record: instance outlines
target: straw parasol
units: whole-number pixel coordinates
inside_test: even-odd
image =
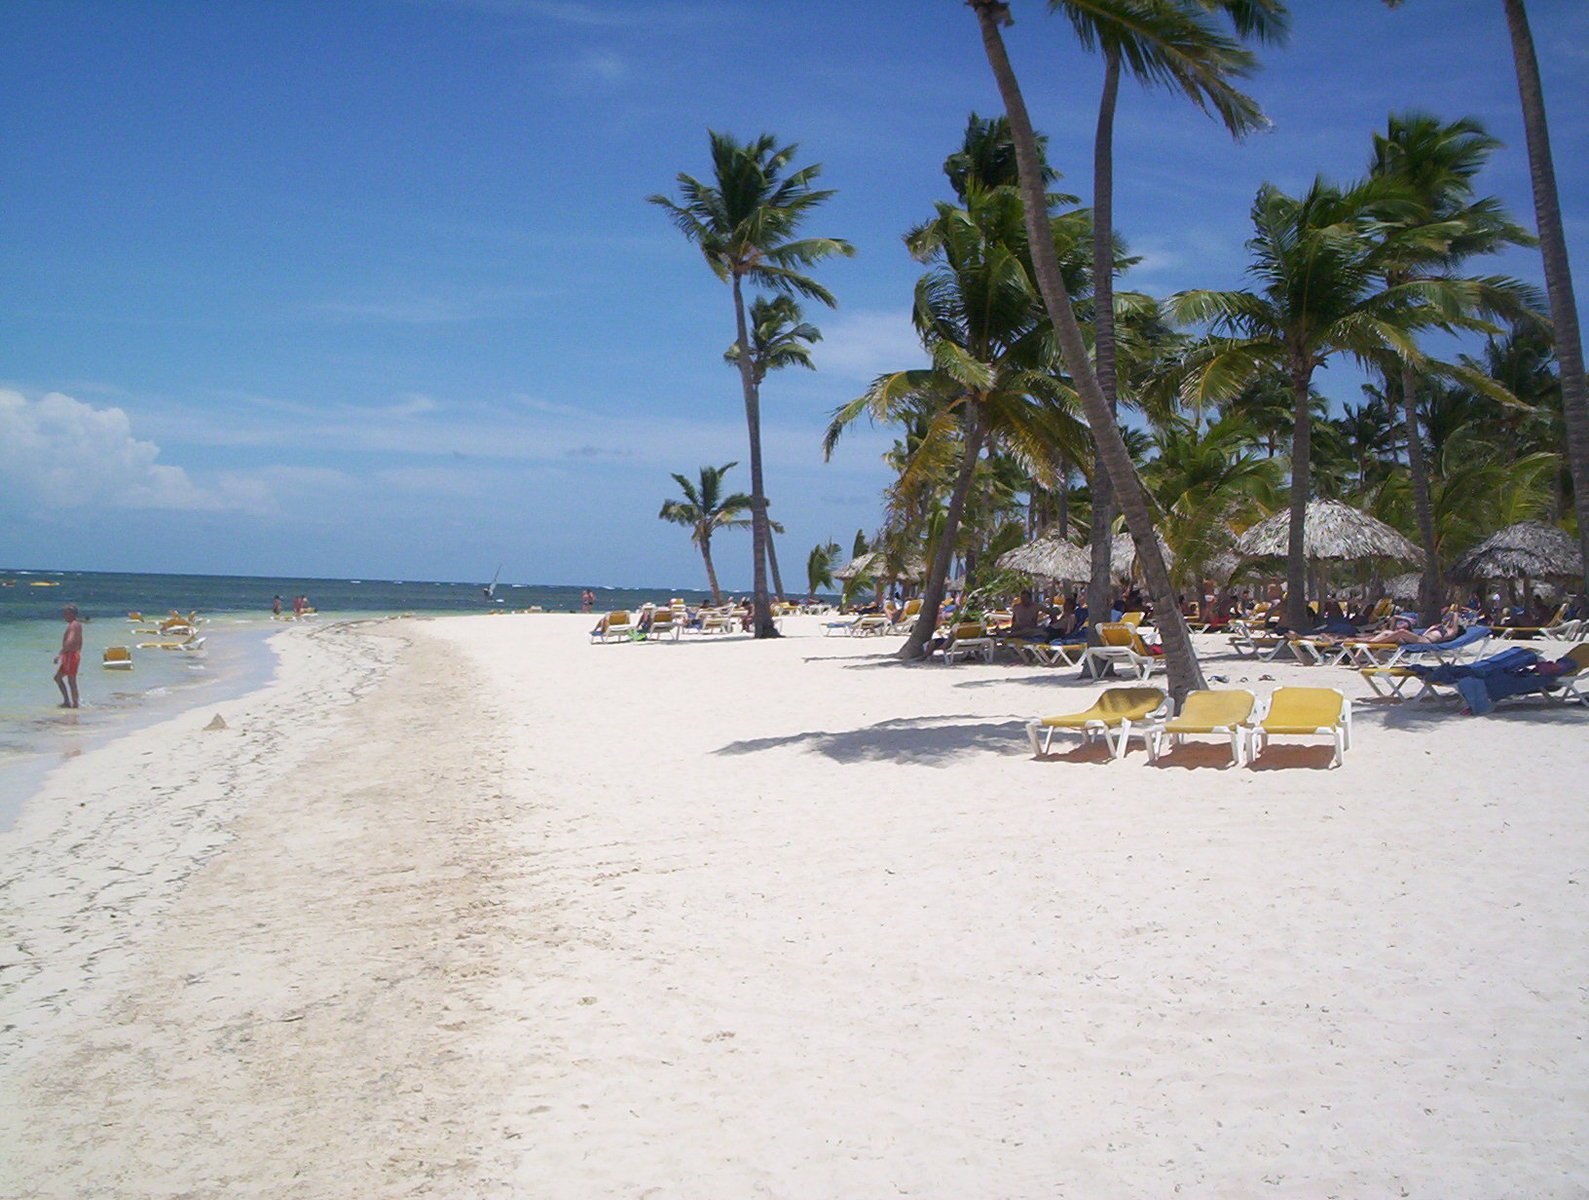
[[[1499,530],[1458,558],[1452,568],[1452,578],[1463,580],[1582,578],[1584,567],[1579,543],[1563,530],[1537,521],[1525,521]]]
[[[917,555],[908,555],[897,571],[889,571],[884,553],[874,551],[860,555],[833,572],[835,579],[846,582],[859,578],[876,578],[884,580],[919,580],[926,574],[925,562]]]
[[[1422,564],[1423,552],[1392,527],[1339,501],[1320,499],[1308,502],[1304,519],[1304,557],[1310,561],[1347,561],[1371,559],[1389,559]],[[1285,557],[1288,553],[1290,513],[1282,510],[1244,532],[1236,542],[1236,551],[1246,558]]]
[[[1416,572],[1409,572],[1390,579],[1385,585],[1385,593],[1389,598],[1401,602],[1418,602],[1420,594],[1421,574]]]
[[[1056,536],[1045,535],[1005,553],[998,558],[997,564],[1000,568],[1014,570],[1038,577],[1057,580],[1078,581],[1087,579],[1090,575],[1091,565],[1087,550]]]
[[[1117,579],[1126,580],[1138,567],[1136,546],[1129,532],[1116,534],[1111,543],[1111,572]],[[1162,534],[1155,530],[1155,537],[1167,567],[1174,568],[1174,556]]]

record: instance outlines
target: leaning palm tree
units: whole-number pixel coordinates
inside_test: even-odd
[[[836,585],[833,573],[841,549],[837,542],[830,541],[816,545],[808,555],[807,568],[808,596],[814,598],[820,589],[831,589]]]
[[[815,164],[785,175],[798,146],[778,147],[770,134],[744,144],[725,134],[709,131],[714,173],[713,182],[704,182],[682,172],[677,177],[679,200],[656,194],[647,199],[665,209],[681,232],[700,249],[714,275],[731,285],[736,324],[736,346],[749,436],[753,557],[753,630],[756,638],[777,637],[768,596],[766,561],[768,526],[761,454],[759,390],[753,372],[750,335],[743,292],[745,282],[781,294],[798,294],[834,307],[834,296],[802,271],[830,257],[855,253],[850,243],[830,238],[795,238],[795,233],[814,209],[834,194],[811,186],[821,169]]]
[[[1239,36],[1278,41],[1286,37],[1288,18],[1283,0],[1049,0],[1050,9],[1069,18],[1084,49],[1100,51],[1104,61],[1104,79],[1094,144],[1093,247],[1095,282],[1094,355],[1099,385],[1112,407],[1118,401],[1113,280],[1115,253],[1112,217],[1113,183],[1113,128],[1122,67],[1141,83],[1178,90],[1205,112],[1213,114],[1237,137],[1268,125],[1256,102],[1232,82],[1251,73],[1256,63],[1253,55],[1215,25],[1214,14],[1227,16]],[[1092,516],[1092,581],[1087,594],[1090,611],[1107,611],[1110,585],[1111,508],[1107,474],[1101,473],[1095,483]]]
[[[1399,184],[1396,212],[1388,214],[1390,229],[1423,226],[1434,232],[1434,238],[1397,239],[1407,257],[1387,264],[1386,283],[1395,285],[1423,278],[1449,276],[1469,258],[1492,253],[1506,246],[1532,243],[1528,233],[1509,219],[1498,199],[1474,196],[1473,181],[1499,143],[1472,117],[1445,123],[1425,113],[1391,114],[1384,133],[1375,135],[1370,174]],[[1427,466],[1418,416],[1419,371],[1410,359],[1397,355],[1387,374],[1388,385],[1397,374],[1399,387],[1387,386],[1387,399],[1399,394],[1420,548],[1425,551],[1419,604],[1426,622],[1437,621],[1443,592]],[[1515,318],[1527,309],[1531,291],[1509,279],[1474,280],[1482,306],[1489,312]]]
[[[1047,211],[1037,138],[1003,41],[1002,27],[1010,22],[1009,5],[1002,0],[966,0],[978,19],[984,50],[1004,102],[1015,147],[1034,272],[1066,370],[1071,377],[1093,435],[1096,456],[1109,480],[1116,503],[1125,516],[1161,627],[1170,689],[1178,699],[1204,684],[1188,630],[1177,603],[1177,595],[1157,539],[1148,499],[1093,366],[1051,238],[1046,236]]]
[[[936,625],[967,502],[983,449],[996,440],[1020,456],[1026,467],[1045,474],[1069,404],[1069,392],[1051,369],[1048,331],[1026,262],[1024,204],[1014,188],[970,191],[967,209],[940,202],[935,219],[909,235],[913,251],[934,265],[917,283],[913,319],[932,366],[882,375],[866,393],[836,411],[824,444],[830,454],[843,430],[863,415],[882,421],[923,421],[923,434],[906,459],[891,502],[896,512],[909,506],[922,490],[948,471],[953,479],[940,530],[934,538],[920,614],[898,655],[907,661],[922,658]],[[1043,231],[1052,249],[1053,231]]]
[[[1568,464],[1573,486],[1579,537],[1586,567],[1583,591],[1589,595],[1589,382],[1586,378],[1581,335],[1553,161],[1542,84],[1524,0],[1503,0],[1524,120],[1538,233],[1558,359],[1561,367],[1562,406],[1565,426]],[[1403,0],[1386,0],[1394,8]]]
[[[720,467],[701,466],[698,485],[677,473],[671,474],[684,495],[684,500],[668,499],[662,503],[659,518],[691,529],[691,537],[702,555],[714,604],[721,604],[721,593],[711,554],[711,538],[720,529],[745,527],[751,523],[740,515],[751,509],[752,498],[742,493],[723,495],[721,478],[738,463],[731,462]]]
[[[1293,628],[1307,628],[1304,522],[1312,485],[1312,375],[1328,358],[1343,353],[1366,363],[1389,353],[1425,363],[1411,337],[1416,330],[1469,324],[1462,315],[1474,298],[1464,281],[1435,279],[1385,285],[1387,268],[1411,255],[1407,243],[1439,241],[1439,234],[1420,227],[1394,239],[1385,235],[1376,218],[1392,209],[1399,191],[1390,180],[1369,180],[1341,190],[1319,179],[1298,199],[1267,184],[1260,190],[1252,212],[1255,234],[1246,244],[1254,257],[1248,272],[1260,283],[1257,291],[1188,291],[1171,298],[1170,309],[1180,321],[1211,325],[1209,338],[1192,352],[1186,387],[1195,404],[1232,396],[1265,368],[1284,370],[1293,396],[1287,619]]]
[[[751,303],[749,317],[752,374],[758,392],[769,371],[796,365],[815,371],[809,348],[822,338],[817,327],[804,320],[799,304],[792,296],[780,295],[770,299],[759,296]],[[784,595],[772,531],[770,527],[765,541],[774,592],[781,600]],[[725,361],[738,365],[740,347],[737,341],[725,351]]]

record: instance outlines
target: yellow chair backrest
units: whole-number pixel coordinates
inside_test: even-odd
[[[1249,719],[1256,701],[1252,693],[1239,689],[1208,689],[1189,692],[1177,720],[1187,725],[1218,726],[1228,727],[1237,725]]]
[[[1589,643],[1579,643],[1571,648],[1565,656],[1577,665],[1574,674],[1589,669]]]
[[[1306,687],[1280,687],[1273,692],[1268,713],[1263,722],[1266,726],[1314,729],[1332,727],[1342,720],[1344,700],[1342,694],[1334,689]]]
[[[630,623],[630,613],[627,611],[614,611],[609,613],[607,620],[608,626]]]
[[[1145,618],[1145,612],[1141,611],[1125,612],[1120,619],[1120,623],[1134,627],[1139,626]]]
[[[1110,718],[1135,720],[1148,715],[1165,702],[1165,692],[1159,688],[1124,687],[1107,689],[1093,706],[1100,714]]]
[[[922,607],[922,600],[919,598],[914,598],[907,601],[904,607],[903,616],[908,617],[913,616],[919,613]]]
[[[962,640],[984,637],[986,632],[983,625],[979,623],[965,623],[955,626],[952,636],[954,640]]]
[[[662,609],[656,611],[653,616],[652,623],[653,628],[663,625],[671,625],[675,619],[672,610]]]
[[[103,654],[103,662],[108,662],[130,661],[132,657],[129,648],[120,646],[112,646],[106,648]]]
[[[1135,628],[1123,622],[1102,623],[1098,628],[1101,644],[1107,647],[1123,647],[1137,649],[1140,644]]]

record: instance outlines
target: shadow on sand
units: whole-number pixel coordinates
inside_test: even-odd
[[[890,719],[861,729],[842,731],[812,731],[784,736],[744,740],[727,744],[714,752],[723,755],[743,755],[784,748],[806,749],[841,763],[888,762],[935,766],[946,765],[970,752],[1007,753],[1024,748],[1025,730],[1023,721],[1009,720],[994,725],[967,713],[950,716]]]

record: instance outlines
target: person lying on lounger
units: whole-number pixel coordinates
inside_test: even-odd
[[[1457,609],[1453,607],[1447,611],[1441,622],[1421,631],[1414,628],[1410,618],[1399,616],[1392,623],[1390,628],[1365,638],[1339,638],[1322,635],[1316,636],[1309,640],[1327,644],[1338,644],[1342,641],[1349,640],[1359,644],[1376,645],[1439,644],[1454,640],[1464,632]]]

